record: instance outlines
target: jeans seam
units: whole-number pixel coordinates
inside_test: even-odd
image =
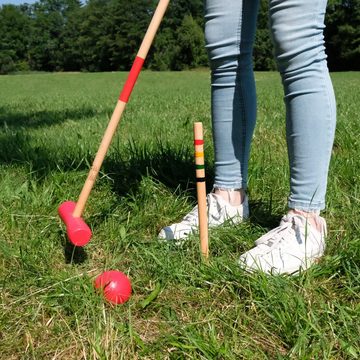
[[[327,62],[324,59],[321,63],[320,67],[322,83],[321,86],[322,90],[325,95],[326,100],[329,111],[326,117],[327,118],[326,125],[326,131],[327,135],[325,152],[331,151],[331,140],[330,142],[331,134],[331,114],[333,111],[331,103],[330,98],[328,87],[326,84],[327,81],[326,76],[326,69],[324,65]],[[317,0],[316,24],[320,23],[320,18],[321,0]],[[329,157],[324,160],[323,166],[322,173],[328,173],[329,163]],[[325,177],[324,184],[321,184],[325,187],[323,189],[324,197],[321,202],[321,204],[325,204],[326,189],[327,183],[327,177]],[[322,29],[322,36],[324,36],[324,29]],[[324,19],[321,23],[323,24]],[[324,47],[324,44],[321,45]]]
[[[241,142],[240,146],[241,148],[240,168],[241,178],[240,178],[242,186],[245,182],[244,177],[244,173],[245,151],[245,141],[247,131],[246,127],[245,110],[245,106],[243,96],[240,96],[239,99],[241,111],[240,117],[242,132]],[[241,7],[239,16],[239,20],[237,36],[237,44],[239,52],[237,59],[237,64],[235,84],[235,88],[238,87],[243,95],[243,90],[242,82],[238,80],[240,76],[239,77],[240,68],[241,64],[240,59],[242,55],[241,44],[242,30],[243,18],[244,4],[245,3],[241,2]]]
[[[328,173],[329,169],[331,153],[332,146],[331,141],[332,136],[331,135],[332,130],[331,121],[332,116],[334,116],[333,112],[334,110],[331,103],[330,98],[329,90],[328,86],[326,86],[325,82],[328,81],[325,77],[325,66],[323,66],[323,70],[322,75],[323,81],[324,93],[326,94],[326,98],[327,104],[329,111],[327,117],[327,146],[326,150],[328,151],[328,155],[330,154],[324,163],[324,167],[323,171],[327,173]],[[324,198],[326,194],[327,181],[327,178],[325,178],[325,185],[324,183],[325,189],[325,191]]]

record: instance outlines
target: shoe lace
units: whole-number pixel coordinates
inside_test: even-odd
[[[302,242],[302,234],[301,230],[304,226],[302,219],[296,215],[292,215],[288,214],[288,215],[283,216],[279,226],[261,237],[255,241],[256,246],[264,244],[269,247],[273,247],[281,243],[281,241],[285,240],[288,233],[294,230],[297,241],[300,243]]]

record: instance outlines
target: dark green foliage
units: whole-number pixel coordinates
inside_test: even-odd
[[[262,0],[260,5],[257,23],[257,28],[256,37],[255,41],[253,54],[254,62],[254,68],[257,70],[275,70],[276,66],[273,53],[273,45],[271,39],[268,21],[268,0]]]
[[[110,65],[112,69],[128,70],[132,63],[151,19],[153,7],[153,1],[145,0],[141,0],[129,1],[125,0],[121,1],[117,0],[112,0],[109,5],[109,10],[107,15],[109,28],[107,32],[108,36],[104,38],[105,41],[109,41],[109,57]]]
[[[184,17],[181,25],[177,31],[177,35],[179,50],[178,56],[179,66],[186,67],[194,67],[205,66],[207,63],[207,57],[204,48],[205,44],[202,30],[199,25],[190,14]]]
[[[154,55],[152,60],[150,60],[150,67],[154,69],[161,70],[171,69],[172,70],[180,70],[199,67],[207,65],[207,56],[205,50],[204,36],[201,28],[191,15],[186,15],[183,20],[180,26],[174,32],[166,28],[164,34],[156,41]]]
[[[254,68],[257,70],[276,70],[276,65],[273,53],[272,43],[269,36],[269,31],[266,27],[265,29],[258,29],[256,35],[256,39],[254,47],[253,55],[254,63]]]
[[[31,27],[29,43],[29,60],[31,68],[35,70],[55,71],[64,70],[64,60],[63,56],[64,48],[64,39],[68,20],[72,13],[78,10],[81,3],[77,0],[41,0],[32,6]]]
[[[7,74],[12,72],[15,71],[15,64],[13,60],[14,56],[15,55],[13,51],[1,51],[0,54],[0,74]]]
[[[106,71],[129,70],[157,4],[157,0],[90,0],[83,4],[80,0],[40,0],[33,5],[6,5],[0,7],[0,73],[28,70],[57,71]],[[208,62],[204,44],[203,0],[172,0],[170,4],[145,66],[154,70],[179,70],[207,66]],[[327,26],[325,34],[330,70],[358,70],[360,65],[360,0],[330,0],[326,20]],[[268,24],[268,0],[262,0],[258,18],[258,27],[254,49],[254,66],[256,70],[270,70],[275,69],[272,44]]]
[[[331,69],[338,70],[360,70],[360,0],[333,0],[329,2],[326,19],[327,27],[325,33],[327,44],[327,51],[329,58],[329,65]]]
[[[4,74],[17,70],[17,64],[22,61],[27,60],[29,37],[28,39],[28,34],[30,26],[30,19],[24,12],[22,8],[11,5],[4,5],[0,10],[0,74]]]

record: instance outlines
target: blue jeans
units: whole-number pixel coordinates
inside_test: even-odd
[[[323,34],[325,13],[327,0],[269,0],[270,27],[275,49],[276,62],[282,78],[286,111],[286,132],[290,169],[290,185],[289,208],[315,212],[324,208],[329,164],[334,137],[336,121],[336,107],[334,94],[327,66]],[[259,0],[206,0],[205,21],[206,45],[211,65],[212,119],[215,156],[215,188],[236,189],[247,187],[248,167],[251,141],[256,121],[256,93],[252,62],[252,54]]]

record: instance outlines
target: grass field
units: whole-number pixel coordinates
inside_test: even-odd
[[[181,247],[162,245],[155,239],[161,227],[181,218],[195,203],[192,133],[193,121],[203,121],[205,128],[207,175],[213,176],[209,99],[209,73],[205,72],[160,73],[145,72],[141,75],[87,206],[84,217],[93,230],[93,238],[85,248],[74,249],[67,243],[64,226],[57,215],[57,206],[65,200],[77,198],[126,75],[117,73],[91,74],[38,74],[0,77],[0,359],[357,359],[360,355],[360,224],[360,140],[359,135],[360,73],[332,74],[338,105],[338,124],[329,178],[326,217],[329,229],[326,255],[320,263],[298,277],[270,277],[242,272],[237,265],[238,255],[253,246],[253,241],[276,224],[285,211],[288,192],[288,173],[281,83],[277,73],[257,73],[258,103],[258,122],[254,138],[251,160],[249,185],[251,220],[235,227],[227,226],[210,231],[211,262],[202,264],[196,237]],[[128,303],[112,308],[93,289],[93,278],[105,269],[119,269],[130,276],[134,292]],[[161,290],[153,301],[146,301],[153,292]]]

